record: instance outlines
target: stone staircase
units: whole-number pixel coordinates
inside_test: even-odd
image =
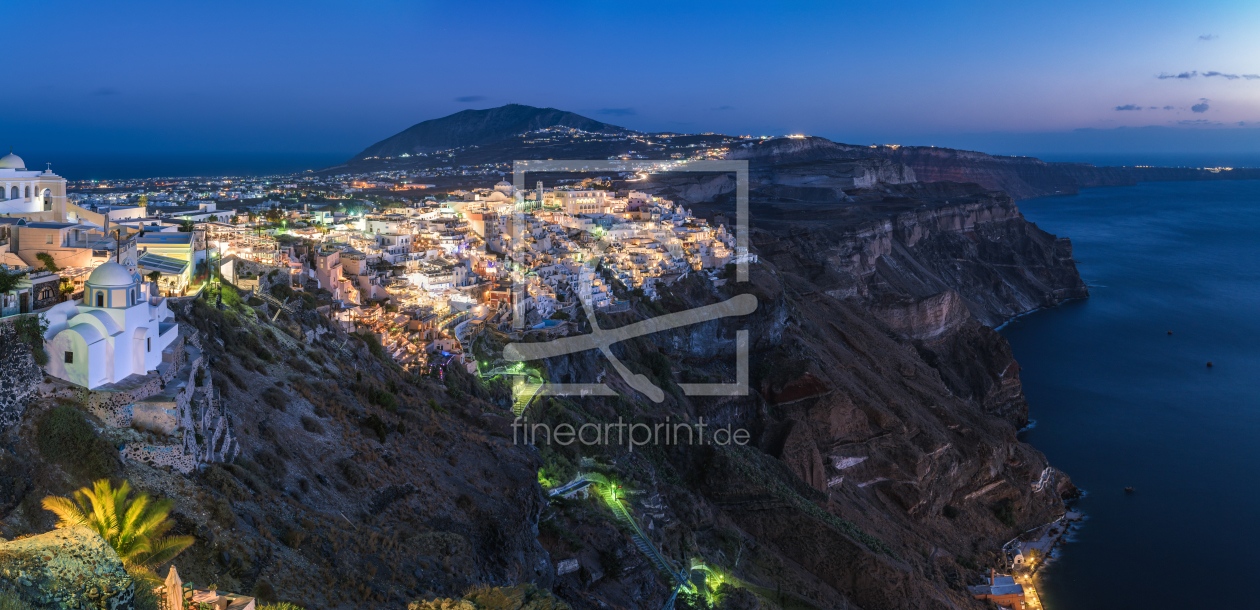
[[[514,401],[512,408],[513,414],[520,417],[539,393],[546,384],[521,383],[513,386]]]
[[[627,526],[631,531],[632,542],[648,559],[653,566],[675,583],[680,585],[686,582],[685,578],[673,570],[668,561],[651,542],[637,524],[624,505],[615,495],[615,491],[611,485],[599,485],[599,493],[613,511],[618,521]]]

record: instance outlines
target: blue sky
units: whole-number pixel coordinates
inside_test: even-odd
[[[42,151],[204,153],[352,153],[424,119],[512,102],[560,108],[640,130],[709,131],[740,134],[808,133],[847,142],[953,145],[1007,153],[1081,150],[1260,151],[1260,77],[1260,38],[1260,2],[1096,2],[704,3],[652,2],[497,3],[357,2],[71,2],[47,0],[5,6],[8,93],[0,97],[0,144]]]

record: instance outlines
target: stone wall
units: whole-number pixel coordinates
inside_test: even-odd
[[[290,269],[286,267],[265,264],[254,261],[232,257],[233,270],[238,287],[245,289],[254,289],[260,291],[268,290],[271,285],[280,281],[290,282]],[[240,282],[247,273],[253,274],[256,283],[247,288]],[[267,276],[273,271],[279,271],[273,280]]]
[[[196,469],[198,462],[198,456],[184,453],[181,445],[144,445],[136,443],[130,443],[123,449],[122,456],[125,460],[145,463],[155,467],[169,466],[185,474],[192,472]]]
[[[61,608],[77,610],[101,609],[108,610],[134,610],[134,584],[115,551],[95,532],[85,527],[55,530],[23,539],[0,543],[0,586],[11,587],[18,597],[35,608]]]
[[[36,364],[26,344],[19,341],[12,322],[0,322],[0,433],[21,420],[28,401],[37,390],[37,385],[42,377],[42,372]]]
[[[79,397],[107,427],[143,429],[168,437],[169,443],[128,443],[121,452],[123,459],[139,461],[157,467],[169,466],[184,473],[192,472],[201,462],[229,462],[240,453],[239,443],[232,432],[230,422],[214,390],[212,375],[201,350],[202,341],[198,332],[181,324],[179,339],[163,353],[163,362],[158,371],[148,375],[136,385],[120,388],[90,390],[80,389]],[[204,375],[200,386],[195,381],[199,370]]]
[[[52,275],[45,279],[41,278],[37,279],[37,283],[33,281],[31,289],[32,310],[37,310],[52,306],[61,301],[60,286],[60,276]],[[47,298],[40,298],[41,293],[49,295]],[[49,291],[44,293],[46,287]]]

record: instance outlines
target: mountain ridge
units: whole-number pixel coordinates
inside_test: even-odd
[[[990,154],[978,151],[930,146],[846,144],[815,136],[791,136],[767,139],[752,139],[713,133],[697,134],[649,133],[612,125],[559,109],[511,104],[484,110],[468,110],[418,124],[378,142],[344,164],[323,169],[320,173],[341,173],[487,166],[525,159],[670,159],[730,147],[724,158],[743,159],[763,166],[816,165],[808,169],[829,173],[837,161],[846,167],[881,159],[883,163],[906,168],[892,174],[916,177],[919,182],[975,183],[987,189],[1003,191],[1016,200],[1053,195],[1077,194],[1082,188],[1132,185],[1143,181],[1260,179],[1260,168],[1115,167],[1080,163],[1045,161],[1035,157]],[[551,127],[565,127],[604,134],[602,139],[568,133],[533,139],[524,135]],[[438,151],[450,151],[450,155],[431,155]]]
[[[464,146],[474,146],[492,143],[517,135],[550,127],[566,127],[603,133],[628,133],[632,130],[591,119],[574,113],[553,108],[540,108],[518,104],[509,104],[499,107],[481,110],[466,110],[435,119],[423,121],[366,148],[350,161],[358,161],[380,156],[398,156],[404,154],[429,153]]]

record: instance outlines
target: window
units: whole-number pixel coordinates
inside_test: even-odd
[[[53,294],[52,289],[48,287],[45,287],[40,290],[39,296],[40,300],[47,300],[52,298]]]
[[[104,307],[104,293],[98,291],[96,294],[96,307]]]
[[[46,236],[46,244],[53,244],[53,235],[49,234],[47,235]]]
[[[146,338],[146,351],[151,352],[151,338]]]
[[[67,364],[73,364],[73,352],[68,351],[64,353],[64,362]]]

